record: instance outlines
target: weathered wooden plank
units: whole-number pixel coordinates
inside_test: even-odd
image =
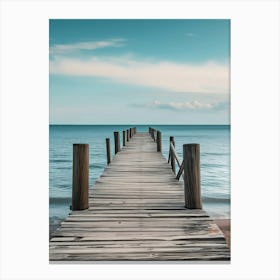
[[[156,190],[160,190],[163,188],[162,187],[166,190],[172,190],[173,186],[182,190],[183,190],[182,186],[178,187],[176,181],[171,183],[170,182],[168,186],[165,186],[164,182],[155,182],[151,183],[143,182],[129,182],[131,183],[125,182],[119,182],[121,183],[113,182],[103,182],[97,181],[95,185],[95,187],[99,186],[100,184],[100,187],[108,188],[112,188],[117,187],[127,190],[134,188],[138,188],[145,190],[145,189],[149,190],[150,189]]]
[[[196,232],[195,230],[191,232],[182,230],[174,231],[149,231],[149,230],[138,232],[133,231],[129,232],[109,231],[96,232],[95,230],[87,231],[76,230],[72,229],[72,231],[60,228],[54,232],[53,236],[58,237],[73,237],[84,238],[84,240],[148,240],[185,240],[193,238],[195,239],[212,238],[224,238],[223,234],[219,231],[207,233],[204,231],[200,231]]]
[[[122,248],[94,248],[94,254],[104,254],[113,253],[120,254],[125,253],[129,254],[130,253],[134,254],[143,253],[148,253],[152,252],[157,253],[178,253],[182,252],[187,253],[193,253],[197,252],[202,253],[202,252],[207,253],[211,252],[220,253],[226,253],[229,249],[226,247],[218,247],[214,248],[210,247],[198,247],[194,246],[190,247],[185,247],[153,247],[147,248],[143,247],[129,248],[130,247]],[[85,247],[70,247],[72,248],[66,247],[62,248],[60,247],[58,248],[53,245],[52,250],[53,254],[57,253],[64,254],[64,253],[71,254],[75,253],[78,254],[88,254],[92,252],[92,248]]]
[[[143,186],[143,188],[134,186],[129,189],[125,186],[120,186],[120,190],[118,193],[116,189],[117,189],[118,185],[114,185],[110,187],[104,187],[104,191],[96,190],[90,191],[89,193],[89,197],[104,196],[104,197],[117,196],[117,197],[135,195],[137,196],[156,195],[156,197],[166,196],[175,197],[181,197],[185,195],[183,194],[178,191],[172,192],[172,188],[168,188],[164,191],[160,191],[160,186],[154,186],[154,188],[151,192],[147,187]],[[183,192],[183,190],[180,191]]]
[[[117,229],[124,228],[141,228],[141,230],[159,230],[159,227],[161,230],[170,229],[178,230],[193,229],[203,229],[206,231],[210,230],[211,226],[206,223],[207,220],[191,221],[184,221],[183,219],[179,220],[166,220],[168,221],[152,220],[145,221],[139,220],[128,220],[124,219],[120,220],[116,219],[110,219],[104,220],[100,219],[90,220],[79,220],[70,220],[61,223],[61,228],[71,228],[75,229],[80,228],[91,228],[89,229],[98,228],[113,228]],[[203,223],[203,225],[200,224]]]
[[[66,246],[70,248],[80,246],[86,246],[94,248],[94,247],[113,248],[123,248],[130,247],[128,248],[143,247],[147,248],[154,247],[159,247],[163,248],[172,247],[212,247],[214,245],[220,248],[227,247],[225,242],[222,240],[216,239],[218,240],[184,240],[166,241],[164,242],[155,240],[149,241],[151,240],[133,240],[127,241],[129,240],[110,241],[112,240],[106,241],[85,241],[77,240],[74,242],[60,240],[60,237],[56,237],[55,240],[50,241],[50,246],[55,246],[57,247],[62,246]]]
[[[171,211],[167,209],[153,209],[149,210],[145,209],[127,209],[125,210],[121,209],[117,210],[113,210],[106,208],[98,208],[94,209],[90,209],[81,213],[79,211],[75,211],[71,212],[71,213],[67,219],[76,218],[89,217],[87,218],[101,217],[105,218],[106,217],[119,217],[117,218],[125,217],[142,218],[146,217],[153,218],[153,217],[162,218],[160,217],[166,218],[170,217],[171,218],[181,217],[191,219],[198,219],[202,218],[209,217],[205,211],[198,212],[192,211],[192,212],[181,210],[173,210]]]
[[[126,253],[120,254],[92,254],[94,253],[86,254],[50,254],[50,261],[81,261],[85,262],[98,261],[203,261],[229,261],[230,257],[228,253],[220,254],[215,254],[211,253],[205,254],[196,254],[198,253],[191,254],[181,253],[177,252],[175,253],[160,253],[162,254],[156,253],[148,253],[150,254],[145,253],[131,254]]]
[[[72,211],[69,216],[74,215],[93,215],[98,212],[99,213],[131,213],[140,214],[144,213],[155,214],[159,213],[161,214],[165,213],[166,214],[174,214],[174,215],[179,214],[192,215],[194,214],[199,215],[207,215],[206,211],[198,209],[188,209],[184,208],[181,210],[176,210],[170,211],[166,209],[154,210],[146,210],[144,209],[140,210],[134,209],[136,210],[121,209],[117,211],[113,211],[109,209],[105,208],[106,209],[98,209],[98,208],[93,211],[89,209],[82,211]]]
[[[207,221],[212,222],[211,218],[206,217],[198,218],[177,218],[173,219],[169,217],[165,218],[166,217],[154,218],[147,217],[141,218],[135,218],[131,216],[129,217],[111,217],[99,216],[94,218],[90,217],[73,217],[68,219],[67,222],[61,222],[61,226],[73,227],[75,224],[84,227],[94,227],[104,225],[108,227],[113,226],[111,227],[129,226],[127,225],[139,227],[141,222],[141,225],[149,227],[175,227],[179,226],[186,227],[190,225],[194,226],[195,225],[203,223],[206,227]]]

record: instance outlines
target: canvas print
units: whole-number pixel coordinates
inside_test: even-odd
[[[230,263],[230,61],[230,19],[117,19],[50,19],[49,24],[49,230],[49,259],[51,263],[112,261],[116,262],[129,261],[141,262],[148,261]]]

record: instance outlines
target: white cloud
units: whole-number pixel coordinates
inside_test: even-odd
[[[117,57],[119,58],[109,57],[105,58],[93,57],[87,60],[58,57],[50,62],[50,72],[53,74],[58,74],[78,76],[89,76],[107,78],[116,82],[151,87],[178,92],[206,93],[225,94],[229,94],[229,66],[213,62],[209,62],[199,65],[183,63],[178,63],[166,61],[157,62],[144,60],[142,61],[133,59],[130,57]]]
[[[148,104],[147,106],[149,107],[153,107],[163,109],[182,110],[189,109],[193,110],[206,109],[213,109],[218,107],[220,105],[217,103],[202,103],[196,100],[189,102],[176,102],[162,103],[158,100],[154,100],[152,104]]]
[[[102,48],[111,47],[118,47],[123,46],[123,44],[125,40],[120,38],[118,39],[114,39],[99,41],[82,42],[70,44],[56,44],[50,47],[50,54],[62,54],[76,51],[85,50],[94,50]]]
[[[162,102],[158,100],[154,100],[153,102],[144,104],[145,103],[137,103],[132,105],[135,107],[143,107],[155,109],[165,109],[178,111],[191,110],[228,110],[229,106],[229,102],[224,100],[219,102],[218,101],[210,103],[211,102],[201,102],[196,100],[185,102]]]

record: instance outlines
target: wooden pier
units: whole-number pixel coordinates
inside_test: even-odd
[[[108,164],[103,173],[92,188],[88,192],[88,209],[83,194],[78,196],[85,210],[74,210],[72,205],[72,211],[60,227],[53,233],[50,241],[49,254],[50,261],[54,262],[65,261],[193,261],[230,261],[230,251],[220,230],[214,222],[200,206],[200,193],[188,186],[188,190],[185,189],[187,184],[196,186],[199,182],[189,182],[194,179],[189,175],[189,181],[184,183],[176,179],[174,164],[178,159],[175,151],[173,138],[171,153],[169,157],[170,165],[163,156],[161,152],[161,135],[151,130],[147,133],[136,133],[136,129],[131,129],[123,132],[123,148],[120,149],[119,135],[115,134],[115,147],[116,156],[112,159],[107,157]],[[194,197],[197,203],[189,209],[187,204],[195,202],[190,201],[190,197]],[[183,168],[184,162],[178,172],[185,173],[190,172]],[[87,169],[86,165],[81,167],[80,158],[78,165],[82,170]],[[110,150],[110,141],[106,138],[106,145]],[[73,173],[73,189],[76,182],[75,175]],[[73,203],[77,203],[77,198],[73,198]],[[73,170],[78,167],[74,163]],[[74,194],[78,192],[76,186]]]

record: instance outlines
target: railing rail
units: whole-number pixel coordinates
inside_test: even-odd
[[[181,166],[181,163],[175,149],[175,147],[174,147],[172,142],[170,142],[170,152],[171,158],[173,157],[176,161],[179,167]]]
[[[126,146],[128,143],[136,133],[136,127],[132,127],[134,128],[128,128],[127,130],[123,130],[122,133],[123,137],[122,138],[122,142],[123,146]],[[118,131],[114,131],[114,146],[115,155],[119,152],[121,151],[121,145],[120,136],[120,132]],[[111,153],[110,142],[110,138],[106,138],[106,148],[107,162],[108,166],[111,162]]]
[[[153,128],[149,127],[149,133],[154,141],[155,143],[157,140],[157,130]]]
[[[171,168],[175,175],[177,175],[174,177],[178,180],[180,180],[180,178],[182,175],[184,171],[184,160],[181,162],[175,148],[175,141],[173,136],[170,136],[170,138],[168,158],[167,162],[171,164]],[[161,133],[160,131],[155,129],[156,128],[149,127],[149,133],[154,141],[157,142],[157,149],[158,153],[160,151],[161,153]],[[176,162],[179,168],[178,172],[176,174]]]
[[[183,173],[184,167],[183,169],[184,161],[183,159],[182,163],[179,158],[175,148],[175,144],[174,137],[172,136],[170,136],[170,144],[169,148],[168,163],[170,163],[173,171],[176,176],[176,178],[178,181]],[[175,162],[176,162],[179,168],[178,172],[176,173],[176,168]]]
[[[179,180],[183,172],[184,168],[184,160],[183,160],[181,165],[176,176],[176,179]]]

